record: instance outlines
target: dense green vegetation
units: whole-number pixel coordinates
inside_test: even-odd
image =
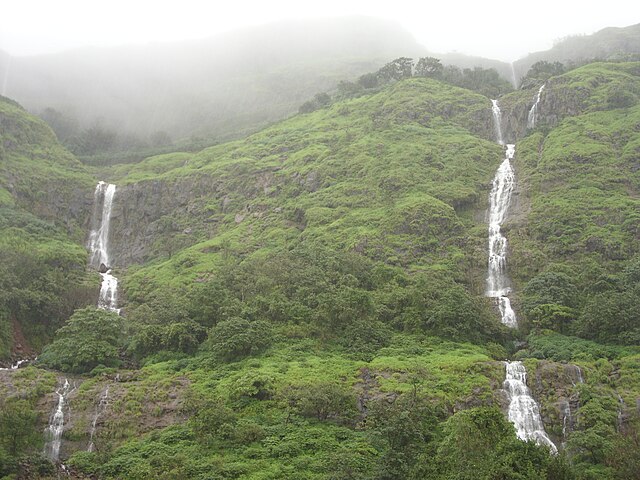
[[[316,94],[313,99],[302,104],[299,109],[299,113],[308,113],[327,106],[334,101],[356,97],[378,91],[385,86],[395,82],[415,77],[420,78],[424,77],[438,80],[445,83],[474,91],[492,98],[497,97],[502,94],[512,91],[512,85],[498,74],[496,70],[492,68],[487,69],[479,67],[461,69],[454,65],[444,66],[439,58],[431,57],[422,57],[415,61],[411,58],[405,57],[400,57],[382,66],[378,71],[365,74],[359,77],[356,82],[343,81],[339,83],[332,97],[327,93]]]
[[[16,318],[41,355],[38,366],[77,376],[78,387],[71,400],[73,420],[65,432],[63,453],[74,474],[109,479],[181,478],[296,479],[554,479],[601,480],[634,478],[639,468],[636,402],[640,395],[640,288],[638,140],[640,122],[638,64],[593,64],[562,74],[541,64],[530,78],[546,77],[548,101],[560,114],[542,116],[537,128],[518,140],[515,164],[519,185],[514,210],[504,229],[510,243],[509,270],[516,290],[513,298],[521,328],[513,332],[500,324],[491,302],[483,297],[487,237],[484,217],[491,180],[504,154],[494,140],[489,94],[494,95],[493,75],[463,73],[479,85],[454,86],[437,60],[400,58],[360,81],[358,89],[344,83],[342,99],[317,95],[312,109],[246,138],[196,152],[169,153],[104,170],[118,185],[112,242],[113,255],[127,255],[133,236],[119,244],[117,232],[146,231],[143,262],[118,269],[124,316],[84,307],[95,299],[97,278],[86,273],[81,231],[90,216],[90,200],[68,217],[50,209],[49,196],[37,197],[28,187],[49,176],[66,183],[66,200],[74,188],[90,199],[93,181],[81,166],[52,141],[47,155],[36,156],[51,133],[46,129],[29,145],[16,126],[1,195],[3,346],[7,354],[12,344],[10,321]],[[41,427],[52,407],[56,374],[32,367],[0,374],[8,380],[2,389],[0,467],[5,475],[25,469],[45,478],[52,473],[38,455]],[[504,358],[522,359],[549,434],[561,449],[560,455],[519,439],[504,415]],[[35,131],[42,126],[10,102],[3,103],[7,117]],[[526,111],[537,84],[528,91],[508,94],[504,104]],[[92,424],[96,423],[95,452],[86,452]],[[98,418],[99,398],[108,390],[108,409]],[[139,208],[127,209],[128,198]]]
[[[89,279],[85,273],[86,250],[80,245],[86,235],[81,226],[84,221],[82,201],[85,193],[90,194],[93,182],[78,161],[58,144],[53,133],[44,123],[29,115],[15,102],[0,97],[0,157],[1,161],[0,174],[0,359],[5,361],[9,357],[14,343],[29,343],[34,351],[27,349],[22,355],[38,352],[77,307],[92,303],[97,279]]]
[[[519,143],[517,166],[523,181],[527,184],[530,208],[524,228],[515,227],[512,235],[514,274],[522,284],[523,310],[527,317],[541,328],[552,328],[562,333],[571,333],[604,342],[637,344],[640,325],[637,303],[640,217],[637,128],[640,123],[638,64],[617,66],[610,69],[603,63],[571,71],[563,78],[550,81],[561,91],[571,88],[579,91],[586,83],[592,90],[590,96],[583,99],[580,107],[592,112],[576,117],[564,119],[555,129],[545,125]],[[622,109],[615,99],[619,90],[626,92],[627,99]],[[566,95],[565,100],[572,103],[576,97]]]

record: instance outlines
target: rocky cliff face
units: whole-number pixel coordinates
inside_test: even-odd
[[[640,87],[638,79],[640,75],[640,63],[617,64],[613,63],[600,63],[586,66],[547,80],[537,108],[537,116],[536,125],[545,128],[553,128],[565,118],[599,110],[630,107],[640,102]],[[502,127],[503,135],[507,143],[514,143],[528,133],[527,123],[529,112],[534,104],[537,96],[537,88],[521,91],[517,91],[500,98],[502,114]]]
[[[88,226],[89,218],[92,210],[94,181],[83,165],[59,144],[52,130],[41,120],[29,114],[16,103],[0,96],[0,190],[6,190],[17,206],[23,208],[42,220],[64,227],[75,241],[82,241],[84,228]]]
[[[284,176],[276,176],[277,167],[228,174],[223,178],[207,174],[195,175],[169,179],[157,179],[118,186],[114,199],[111,224],[111,255],[118,267],[143,262],[157,256],[170,256],[176,251],[215,236],[222,222],[240,223],[249,215],[259,216],[261,208],[254,200],[260,195],[274,195],[280,186],[286,181]]]
[[[573,430],[577,413],[580,406],[580,396],[578,387],[583,381],[582,371],[575,365],[544,361],[540,361],[528,377],[528,385],[540,406],[540,412],[547,432],[559,447],[566,439],[567,435]]]
[[[140,263],[148,259],[153,255],[154,249],[160,248],[157,242],[164,241],[167,248],[178,238],[182,239],[182,247],[214,234],[216,229],[216,222],[211,220],[203,209],[204,203],[214,204],[218,202],[222,208],[222,201],[218,192],[220,185],[214,178],[207,176],[196,178],[186,178],[171,181],[155,180],[121,186],[117,188],[112,210],[111,257],[115,259],[116,265],[121,267],[134,263]],[[198,224],[197,229],[190,226]]]

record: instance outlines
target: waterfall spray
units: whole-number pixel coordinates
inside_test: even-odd
[[[62,435],[64,430],[65,418],[65,412],[68,416],[69,411],[68,404],[68,396],[74,389],[65,377],[63,384],[55,391],[58,398],[57,404],[50,417],[49,424],[45,431],[45,438],[44,455],[54,462],[59,459],[59,454],[62,441]]]
[[[532,129],[536,127],[538,113],[539,103],[541,99],[541,95],[545,87],[544,83],[539,89],[534,103],[531,108],[528,114],[527,123],[527,128]]]
[[[507,144],[505,158],[499,167],[494,178],[492,189],[490,193],[488,255],[489,253],[486,296],[495,298],[500,311],[502,323],[511,327],[517,327],[517,319],[508,295],[511,291],[506,273],[507,239],[501,234],[501,227],[506,217],[515,185],[515,174],[511,164],[515,151],[515,145]],[[504,145],[501,127],[501,112],[497,100],[492,100],[492,108],[496,138],[499,144]]]
[[[99,400],[91,425],[90,436],[90,440],[88,448],[88,451],[91,452],[95,450],[94,438],[96,433],[97,423],[100,416],[106,409],[108,405],[109,391],[109,386],[107,386],[102,393]]]
[[[552,453],[557,453],[557,448],[545,432],[538,405],[532,397],[526,384],[526,371],[524,366],[520,361],[506,362],[506,378],[504,382],[504,389],[508,392],[510,400],[508,415],[509,420],[513,423],[516,429],[517,436],[524,441],[533,440],[538,444],[548,446]]]
[[[96,187],[94,207],[93,226],[89,236],[88,245],[90,252],[90,265],[97,268],[102,276],[102,280],[98,303],[98,308],[119,312],[117,305],[117,294],[118,280],[112,273],[111,269],[113,265],[109,256],[109,237],[112,205],[117,186],[100,181]]]
[[[515,154],[515,145],[507,143],[505,158],[497,170],[490,195],[489,224],[489,254],[486,296],[495,298],[500,311],[502,323],[513,328],[517,327],[517,319],[508,297],[511,291],[506,274],[507,241],[501,232],[501,226],[506,217],[515,185],[515,175],[511,162]],[[537,403],[531,396],[526,385],[526,370],[522,362],[506,362],[506,376],[503,389],[508,393],[510,400],[508,418],[514,424],[519,438],[523,440],[532,440],[539,444],[548,446],[553,453],[557,453],[557,448],[546,434]],[[492,100],[492,109],[497,143],[504,145],[501,128],[501,113],[497,100]]]

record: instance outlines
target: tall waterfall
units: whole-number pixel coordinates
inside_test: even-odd
[[[539,89],[537,94],[536,99],[530,110],[528,114],[527,123],[527,128],[531,129],[535,127],[537,120],[538,111],[538,107],[541,97],[541,95],[545,87],[544,83]]]
[[[515,145],[507,143],[505,158],[497,170],[490,195],[489,226],[489,254],[486,296],[495,298],[499,307],[502,323],[510,327],[517,327],[517,319],[508,297],[511,290],[506,274],[507,239],[501,234],[501,226],[506,216],[515,184],[515,175],[511,163],[515,153]],[[557,453],[557,448],[545,432],[537,403],[530,395],[526,382],[526,369],[520,361],[506,362],[506,377],[503,385],[510,398],[508,418],[515,426],[519,438],[523,440],[532,440],[541,445],[547,445],[553,453]],[[501,113],[497,100],[492,100],[492,107],[497,143],[504,145],[501,129]]]
[[[514,89],[517,89],[518,87],[518,82],[516,76],[516,74],[513,62],[511,62],[510,65],[512,77],[512,82]]]
[[[506,156],[496,172],[490,194],[488,254],[489,253],[486,296],[495,298],[501,314],[502,323],[511,327],[517,327],[517,319],[508,297],[511,290],[506,274],[507,239],[501,234],[501,226],[505,219],[510,203],[512,193],[515,186],[515,175],[511,163],[515,153],[515,145],[509,143],[506,147]],[[497,100],[492,100],[492,108],[497,141],[502,145],[503,141],[501,129],[501,113]]]
[[[504,389],[509,393],[510,403],[508,413],[508,418],[515,425],[517,436],[524,441],[533,440],[538,444],[548,446],[552,453],[557,453],[557,448],[545,432],[538,405],[532,397],[526,384],[526,369],[520,361],[506,362],[506,378],[504,382]]]
[[[101,394],[91,425],[90,436],[90,442],[88,447],[88,451],[91,452],[95,451],[94,439],[97,426],[97,422],[100,416],[106,409],[108,405],[109,389],[108,385]]]
[[[563,426],[562,431],[563,439],[566,440],[568,434],[571,428],[573,423],[570,404],[568,400],[565,400],[560,403],[560,407],[562,414],[563,422]]]
[[[94,196],[95,200],[94,205],[93,226],[89,236],[88,247],[91,253],[90,260],[90,265],[98,269],[102,278],[101,288],[98,303],[99,308],[115,311],[119,311],[117,307],[117,291],[118,281],[116,277],[112,275],[111,268],[113,266],[109,256],[109,235],[112,205],[117,186],[100,181],[96,187]]]
[[[504,145],[501,127],[501,111],[498,104],[498,100],[492,99],[492,109],[494,124],[494,129],[496,136],[497,141],[500,145]]]
[[[68,395],[74,390],[69,382],[65,377],[64,384],[55,391],[58,396],[58,402],[55,409],[51,414],[48,427],[45,430],[45,438],[44,455],[53,461],[58,461],[60,449],[62,442],[62,436],[64,428],[65,418],[65,412],[68,412],[68,405],[67,401]]]

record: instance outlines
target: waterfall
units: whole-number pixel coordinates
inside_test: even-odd
[[[618,431],[620,431],[621,430],[624,423],[624,410],[626,406],[624,401],[620,394],[616,391],[616,394],[618,401],[619,406],[617,414],[617,421]]]
[[[530,110],[528,114],[527,124],[527,128],[531,129],[535,128],[537,120],[538,111],[538,107],[545,84],[543,84],[539,89],[534,103]]]
[[[55,391],[58,396],[58,402],[55,409],[51,414],[48,427],[45,430],[45,438],[44,455],[54,462],[58,460],[61,446],[65,420],[65,411],[68,411],[68,404],[67,400],[68,396],[73,390],[71,385],[65,377],[64,384]]]
[[[515,145],[507,144],[505,158],[499,167],[494,178],[492,189],[490,193],[489,226],[489,236],[488,249],[489,257],[486,296],[495,298],[500,311],[502,323],[510,327],[517,327],[517,319],[508,297],[511,290],[506,274],[507,239],[501,234],[501,226],[505,219],[510,203],[512,193],[515,186],[515,175],[511,163],[515,153]],[[504,145],[501,129],[501,112],[497,100],[492,100],[492,107],[497,143]]]
[[[515,426],[517,435],[520,439],[525,441],[532,440],[539,444],[548,446],[552,453],[557,453],[557,448],[545,432],[538,405],[532,397],[526,384],[526,369],[520,361],[506,362],[506,378],[504,382],[504,389],[509,393],[510,403],[508,413],[508,418]]]
[[[501,145],[504,145],[502,134],[501,125],[501,111],[498,104],[498,100],[492,99],[492,110],[494,122],[494,128],[497,142]]]
[[[98,307],[104,309],[119,312],[117,305],[117,291],[118,281],[111,271],[112,265],[109,255],[109,235],[112,205],[117,186],[100,181],[96,187],[94,196],[95,200],[94,204],[93,227],[89,236],[88,247],[90,251],[90,265],[97,268],[102,276],[102,280],[98,303]]]
[[[583,376],[581,368],[577,365],[573,365],[573,367],[576,373],[577,380],[579,384],[583,384],[584,382]],[[574,387],[576,384],[572,379],[572,383]]]
[[[518,88],[518,84],[516,76],[516,74],[513,62],[511,62],[510,65],[512,77],[512,81],[514,89],[516,89]]]
[[[569,401],[565,400],[561,403],[561,407],[563,419],[563,426],[562,433],[564,438],[566,438],[568,431],[571,427],[572,423],[571,407]]]
[[[94,438],[96,430],[97,422],[100,416],[106,409],[108,405],[109,387],[108,385],[102,393],[100,397],[98,405],[97,404],[96,409],[91,425],[90,436],[90,440],[88,448],[89,453],[95,451]]]
[[[21,359],[19,360],[18,360],[14,363],[8,368],[0,368],[0,371],[15,370],[16,370],[21,367],[22,364],[28,363],[32,360],[28,359]]]

